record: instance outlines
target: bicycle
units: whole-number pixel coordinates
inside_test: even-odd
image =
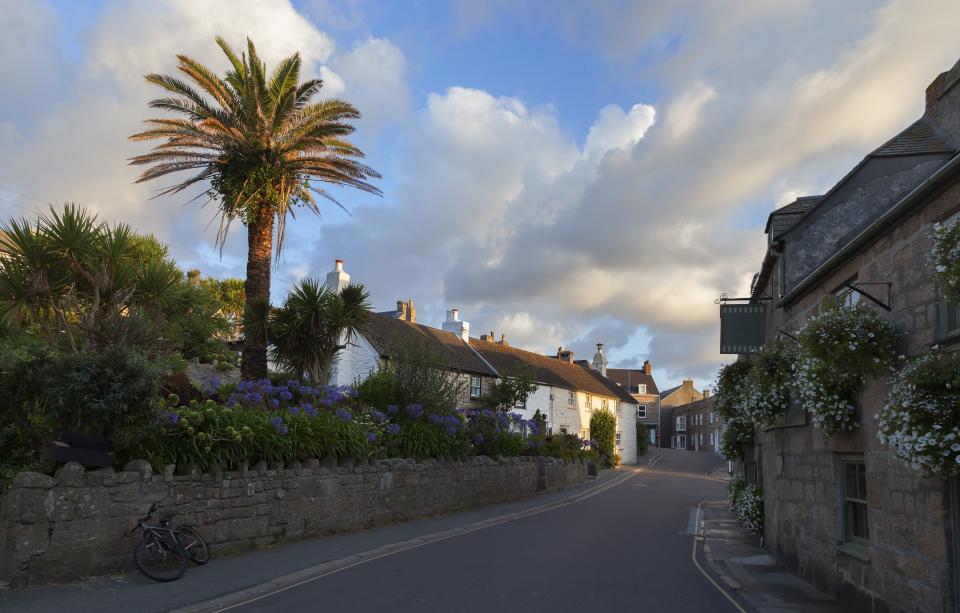
[[[209,549],[203,538],[191,527],[171,527],[171,521],[174,515],[168,512],[161,513],[158,525],[150,525],[148,522],[158,507],[157,503],[153,503],[146,515],[138,520],[137,525],[131,530],[131,534],[140,531],[144,535],[134,550],[134,560],[137,567],[145,576],[158,581],[173,581],[178,579],[185,573],[188,559],[199,565],[206,564],[209,560]]]

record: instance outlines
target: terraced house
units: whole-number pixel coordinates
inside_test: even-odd
[[[633,464],[636,460],[636,421],[637,403],[633,397],[586,361],[573,362],[573,351],[559,349],[555,356],[548,356],[510,346],[503,335],[496,341],[493,333],[471,338],[469,322],[463,320],[458,309],[449,310],[440,329],[417,322],[415,304],[411,301],[397,301],[397,310],[371,314],[361,333],[350,339],[343,339],[344,346],[332,370],[331,383],[349,386],[414,348],[424,350],[441,359],[452,376],[462,380],[466,391],[460,403],[467,408],[487,407],[489,390],[500,379],[521,368],[533,373],[537,388],[528,398],[524,406],[514,407],[514,411],[530,420],[538,410],[546,417],[548,430],[581,435],[585,440],[590,438],[589,421],[595,410],[608,409],[617,417],[616,450],[624,463]],[[343,262],[338,260],[334,270],[327,275],[326,286],[331,289],[341,288],[349,283],[349,276],[343,269]]]
[[[801,198],[771,213],[766,229],[769,247],[751,289],[749,304],[766,313],[764,321],[767,344],[778,336],[788,343],[806,321],[821,311],[823,298],[829,296],[870,309],[898,326],[902,353],[909,357],[929,351],[934,346],[954,351],[960,342],[956,305],[944,303],[933,280],[930,259],[933,224],[952,222],[960,210],[960,63],[936,77],[927,89],[924,115],[873,151],[825,194]],[[756,462],[763,491],[766,542],[779,560],[824,590],[844,596],[868,610],[954,611],[958,610],[958,478],[927,477],[901,460],[878,437],[877,415],[887,402],[888,381],[869,380],[856,399],[856,428],[826,437],[814,427],[804,406],[795,403],[775,426],[759,430],[749,462]]]

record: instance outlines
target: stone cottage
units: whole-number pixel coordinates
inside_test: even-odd
[[[850,305],[857,302],[895,323],[902,333],[902,352],[908,356],[924,352],[936,344],[955,350],[960,340],[956,307],[940,302],[929,264],[932,225],[957,215],[960,205],[960,62],[929,84],[923,116],[869,154],[826,194],[801,198],[771,213],[766,229],[768,248],[750,292],[751,304],[766,305],[766,342],[778,336],[789,341],[808,318],[818,313],[823,297],[834,294]],[[838,433],[828,439],[812,427],[803,406],[793,406],[775,426],[757,432],[753,453],[764,495],[764,532],[768,546],[777,559],[825,591],[838,594],[870,611],[957,611],[958,488],[958,479],[926,478],[894,457],[893,452],[878,441],[875,414],[886,403],[887,382],[869,381],[856,400],[860,428]]]
[[[652,363],[646,359],[640,369],[627,369],[607,368],[605,375],[630,394],[637,404],[637,420],[641,422],[646,426],[649,445],[655,447],[659,445],[659,439],[661,428],[661,411],[659,391],[656,383],[652,375]]]

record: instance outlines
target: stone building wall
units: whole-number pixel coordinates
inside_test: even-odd
[[[258,465],[247,471],[175,475],[172,466],[162,474],[154,474],[144,461],[132,462],[125,471],[104,470],[86,471],[79,464],[66,464],[54,477],[22,472],[0,497],[0,582],[20,586],[116,572],[132,569],[132,553],[137,537],[127,533],[153,502],[177,514],[173,522],[195,526],[210,544],[215,554],[405,521],[529,497],[539,492],[566,488],[586,480],[586,464],[543,458],[511,458],[497,461],[483,456],[460,462],[384,460],[356,465],[348,460],[337,466],[333,459],[307,461],[282,468]]]
[[[836,434],[829,440],[808,424],[770,428],[757,434],[757,446],[765,503],[765,536],[769,547],[779,560],[825,591],[841,595],[870,611],[952,611],[955,606],[954,575],[957,554],[951,545],[957,519],[950,516],[949,484],[944,479],[927,479],[895,458],[892,451],[879,443],[874,415],[885,405],[888,387],[884,381],[871,381],[857,398],[859,429]],[[896,323],[902,332],[901,353],[911,355],[928,350],[934,341],[936,293],[929,271],[930,230],[933,222],[943,219],[960,208],[960,184],[956,184],[890,227],[889,231],[856,254],[792,304],[771,310],[767,330],[772,336],[779,329],[795,334],[805,320],[817,313],[822,299],[855,275],[860,282],[891,282],[891,312],[876,311]],[[867,560],[838,550],[840,522],[839,460],[845,454],[863,454],[867,473],[869,541]],[[761,295],[779,297],[778,275],[774,273]],[[886,299],[883,286],[866,286],[865,290]],[[875,308],[866,298],[860,299],[865,306]]]

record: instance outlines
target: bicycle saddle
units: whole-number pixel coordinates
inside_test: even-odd
[[[172,520],[175,515],[175,513],[171,511],[164,511],[159,514],[159,521],[163,523],[168,523]]]

